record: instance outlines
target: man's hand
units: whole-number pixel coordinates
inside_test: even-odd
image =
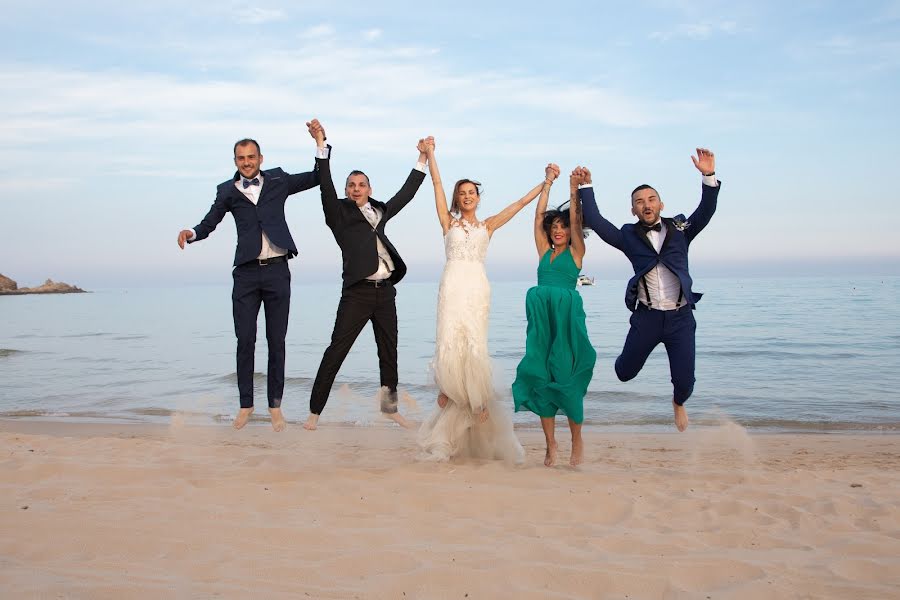
[[[324,127],[321,124],[317,119],[312,119],[311,121],[306,123],[310,135],[315,139],[318,146],[323,146],[326,138]]]
[[[192,232],[189,230],[183,230],[179,233],[177,242],[180,248],[184,249],[186,241],[192,236]]]
[[[695,167],[704,175],[714,174],[715,170],[715,157],[713,152],[704,148],[696,148],[697,156],[690,156]]]

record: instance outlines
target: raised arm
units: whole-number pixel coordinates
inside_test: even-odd
[[[720,183],[715,177],[715,156],[712,151],[702,148],[697,148],[697,157],[692,156],[692,161],[697,169],[703,175],[702,194],[700,204],[688,219],[688,223],[684,231],[686,237],[689,244],[709,222],[717,207],[717,198],[720,188]]]
[[[522,197],[505,208],[499,213],[484,220],[485,225],[490,235],[509,221],[514,216],[538,196],[543,188],[546,182],[544,181],[534,187]]]
[[[321,199],[326,222],[332,228],[340,218],[341,214],[337,192],[334,185],[330,165],[330,154],[333,148],[325,143],[325,133],[319,122],[314,119],[306,124],[310,134],[316,141],[317,147],[316,168],[319,180]]]
[[[554,181],[558,176],[560,171],[557,165],[550,163],[545,169],[545,179],[541,186],[542,186],[538,203],[535,210],[534,225],[534,238],[538,256],[542,257],[550,247],[549,241],[543,227],[543,219],[547,208],[549,197],[549,191]]]
[[[578,190],[578,197],[581,202],[584,220],[584,224],[595,232],[606,243],[620,250],[624,250],[624,242],[622,236],[622,232],[606,219],[602,217],[597,207],[592,186],[592,177],[588,168],[578,167],[575,171],[581,171],[583,179],[582,186]]]
[[[580,209],[580,201],[578,195],[578,185],[585,179],[584,168],[581,173],[576,176],[574,172],[570,179],[570,192],[569,205],[571,252],[574,261],[580,269],[585,252],[585,246],[583,233],[582,212]]]
[[[431,136],[420,141],[418,147],[420,152],[424,149],[426,153],[429,169],[433,185],[437,216],[442,229],[443,234],[446,235],[452,221],[452,216],[449,211],[444,189],[443,189],[441,177],[435,157],[435,142],[433,137]]]
[[[385,203],[386,211],[383,220],[389,219],[396,215],[401,210],[412,200],[424,180],[425,174],[425,164],[428,159],[426,153],[420,149],[416,167],[412,169],[409,175],[400,190],[389,200]]]
[[[312,188],[320,184],[320,179],[317,165],[314,164],[313,171],[287,175],[289,194],[292,195]],[[324,145],[325,135],[324,129],[316,118],[307,123],[310,134],[317,142],[317,157],[324,156],[327,152]],[[319,145],[320,140],[316,137],[317,131],[321,138],[321,145]]]

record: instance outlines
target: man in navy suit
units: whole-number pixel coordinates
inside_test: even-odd
[[[622,251],[631,262],[635,274],[628,282],[625,299],[626,305],[632,312],[629,331],[622,352],[615,362],[616,373],[621,382],[633,379],[640,371],[653,349],[660,343],[664,344],[668,354],[673,392],[673,404],[676,428],[682,432],[688,427],[688,416],[683,404],[690,396],[694,388],[696,322],[692,313],[702,294],[693,291],[688,265],[689,244],[708,223],[715,211],[720,183],[715,177],[715,156],[710,150],[698,148],[696,157],[691,157],[695,166],[703,176],[701,201],[694,213],[686,220],[681,214],[672,219],[659,216],[664,206],[657,191],[649,185],[638,186],[632,193],[632,214],[638,218],[638,223],[624,225],[620,230],[600,215],[593,193],[590,172],[586,169],[575,169],[581,180],[579,193],[583,207],[585,224],[596,232],[605,242]]]
[[[236,429],[242,428],[248,421],[253,411],[253,380],[257,319],[260,305],[264,305],[268,348],[267,395],[273,430],[283,431],[285,423],[281,410],[285,374],[285,340],[288,322],[291,288],[291,276],[287,261],[297,255],[297,249],[285,221],[284,206],[288,196],[317,186],[319,182],[318,170],[297,174],[288,174],[280,168],[260,171],[263,159],[258,142],[251,139],[242,139],[234,144],[234,161],[237,171],[232,178],[218,185],[215,199],[209,211],[200,224],[191,229],[182,230],[177,237],[179,247],[204,239],[214,230],[228,212],[234,217],[238,238],[234,261],[232,302],[235,333],[237,338],[236,369],[241,408],[233,423]]]

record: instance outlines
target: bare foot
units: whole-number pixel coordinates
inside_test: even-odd
[[[547,446],[544,464],[548,467],[554,466],[556,461],[557,451],[558,444],[555,441],[547,445]]]
[[[303,424],[304,429],[309,430],[317,430],[317,424],[319,417],[317,414],[311,413],[308,418],[306,423]]]
[[[442,392],[438,395],[437,402],[438,406],[443,409],[447,404],[449,400],[448,396]]]
[[[685,431],[687,429],[689,422],[688,416],[686,410],[683,405],[674,404],[673,400],[674,414],[674,418],[677,429],[681,432]]]
[[[241,429],[246,425],[250,418],[254,410],[253,406],[248,408],[241,408],[238,413],[233,422],[233,427],[236,429]]]
[[[382,413],[385,417],[397,423],[402,427],[407,429],[411,429],[412,425],[398,412],[392,413]]]
[[[280,432],[284,430],[286,425],[285,420],[281,410],[279,406],[275,408],[269,408],[271,419],[272,427],[275,432]]]
[[[570,459],[570,464],[573,468],[579,465],[583,462],[584,448],[583,440],[580,435],[572,438],[572,449]]]

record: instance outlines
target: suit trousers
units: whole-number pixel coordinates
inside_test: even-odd
[[[287,261],[262,266],[254,261],[233,268],[233,289],[232,298],[234,323],[237,340],[236,365],[241,408],[248,408],[254,406],[254,370],[257,321],[260,305],[264,305],[268,350],[267,394],[269,408],[280,407],[283,394],[285,377],[285,341],[288,324],[291,289],[291,276]]]
[[[654,310],[640,303],[630,318],[630,328],[622,351],[615,363],[615,370],[618,377],[623,382],[633,379],[640,371],[654,348],[660,343],[664,344],[668,355],[674,402],[681,406],[692,394],[695,381],[695,341],[696,323],[691,307],[687,305],[675,310]]]
[[[396,288],[389,282],[383,282],[377,287],[370,282],[363,280],[344,289],[340,301],[330,344],[323,356],[313,386],[310,399],[310,413],[320,414],[325,406],[337,373],[355,341],[367,322],[371,321],[378,354],[381,386],[388,388],[391,393],[396,393],[398,378],[397,355],[398,334],[396,304]]]

